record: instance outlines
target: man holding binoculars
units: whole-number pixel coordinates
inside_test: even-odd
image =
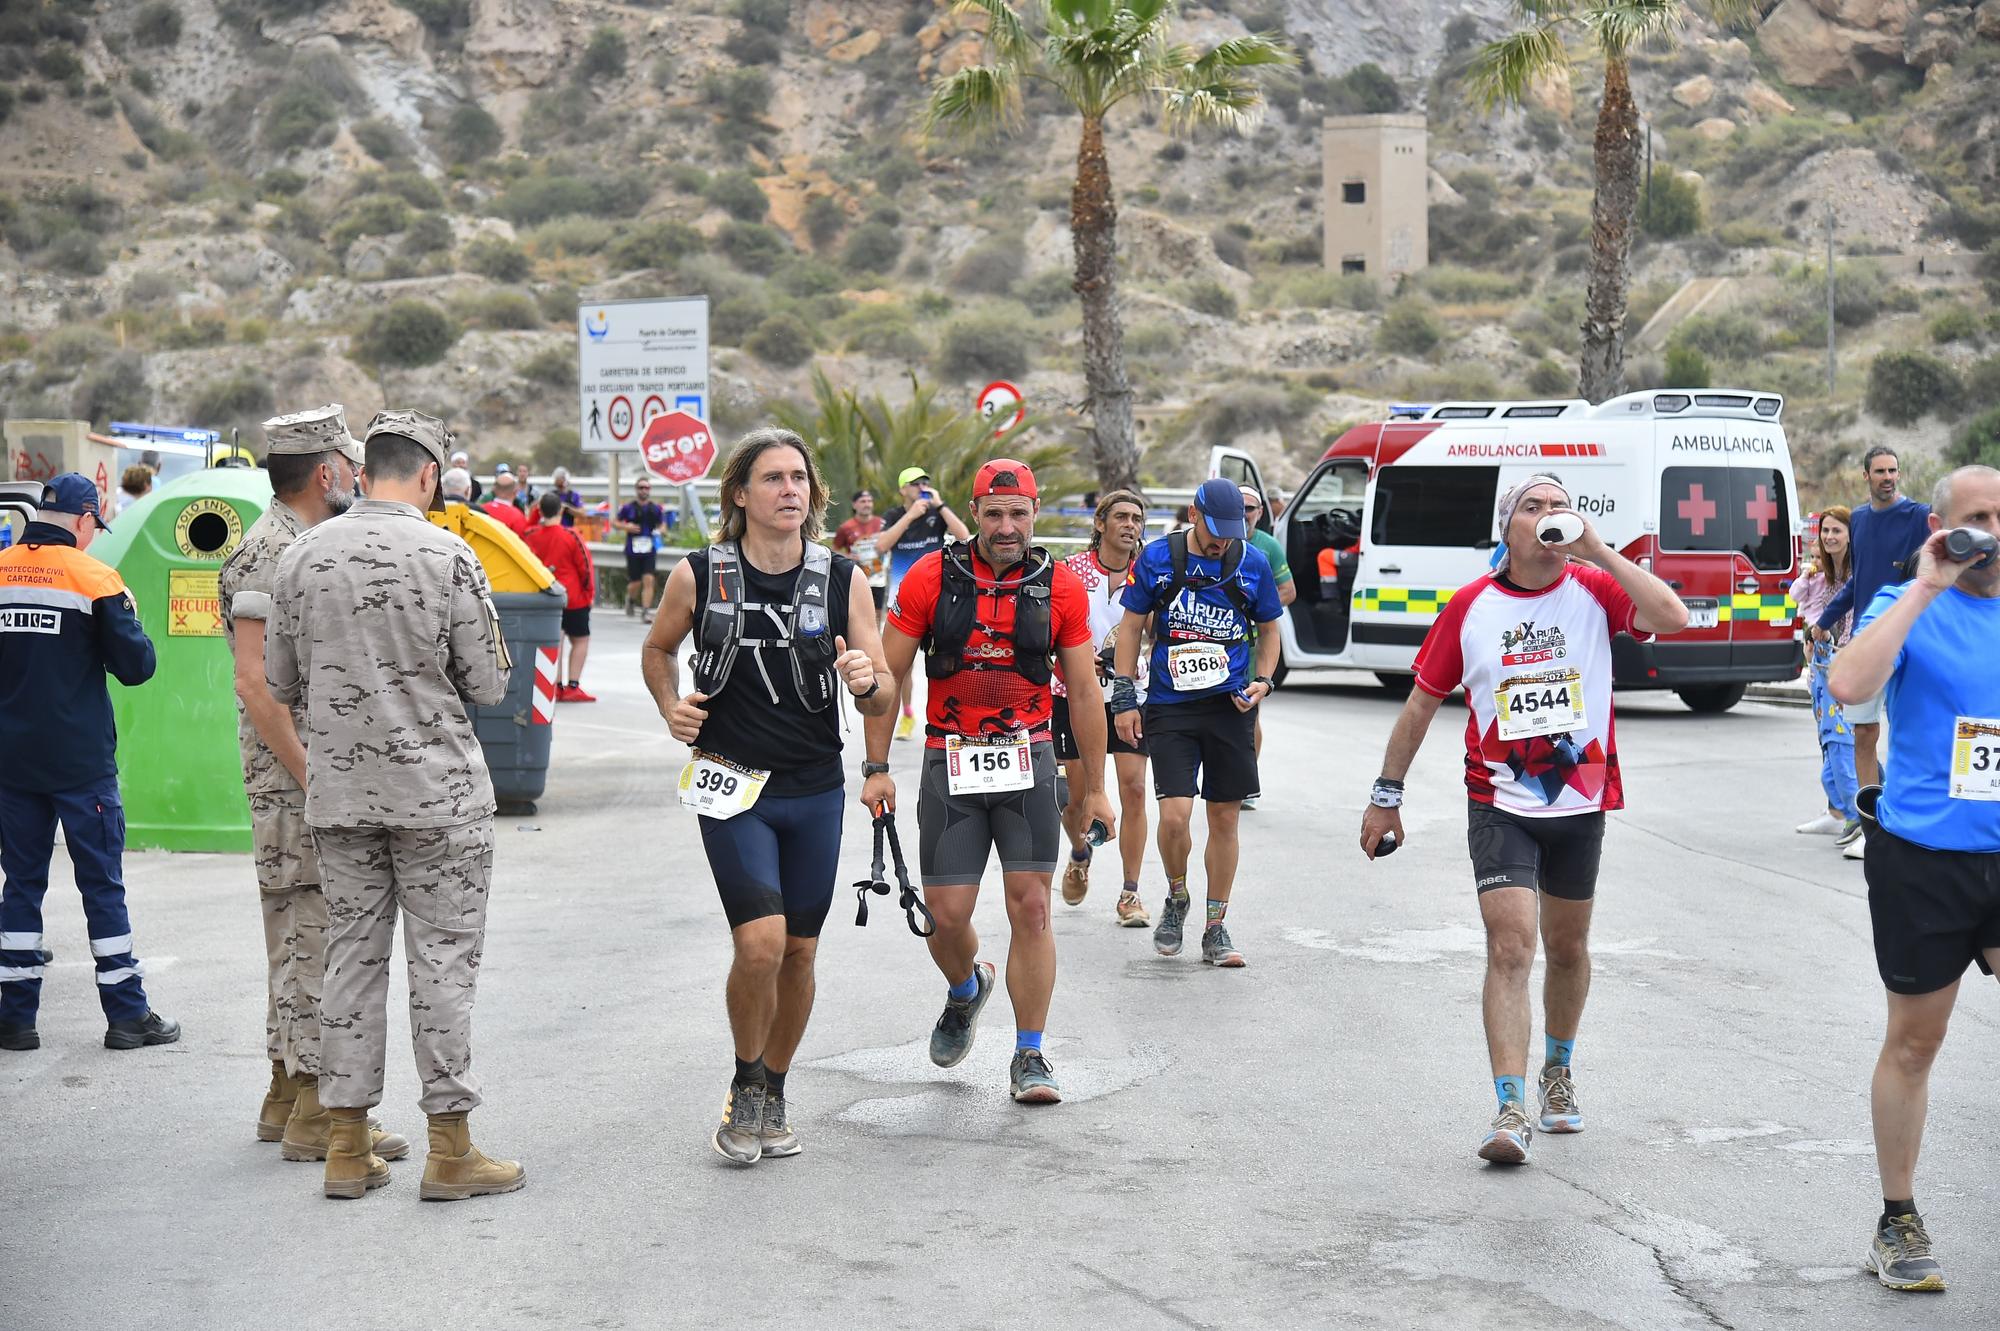
[[[1883,1285],[1896,1290],[1943,1290],[1946,1283],[1913,1200],[1913,1178],[1927,1110],[1929,1070],[1943,1041],[1961,977],[1972,962],[1989,975],[2000,969],[2000,677],[1990,668],[2000,637],[2000,470],[1973,465],[1953,472],[1938,484],[1913,579],[1881,590],[1866,608],[1852,642],[1836,659],[1828,684],[1833,697],[1847,705],[1885,691],[1890,736],[1883,785],[1862,790],[1870,912],[1879,973],[1888,993],[1888,1028],[1872,1081],[1872,1118],[1884,1206],[1867,1260]]]

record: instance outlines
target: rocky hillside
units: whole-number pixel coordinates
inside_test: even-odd
[[[450,417],[483,462],[574,460],[574,317],[578,299],[704,291],[712,297],[718,425],[740,430],[775,400],[807,401],[814,366],[840,383],[896,394],[912,372],[965,395],[991,375],[1017,376],[1052,416],[1083,397],[1066,217],[1076,121],[1051,99],[1031,98],[1019,133],[979,147],[925,142],[917,122],[929,86],[981,54],[980,23],[934,0],[0,0],[0,408],[240,428],[274,411],[334,397],[364,417],[387,398]],[[1182,9],[1186,41],[1282,28],[1304,59],[1271,80],[1270,114],[1252,135],[1173,141],[1136,113],[1118,119],[1108,147],[1121,203],[1125,316],[1152,474],[1185,482],[1210,441],[1247,443],[1283,482],[1299,478],[1332,432],[1398,398],[1572,392],[1599,67],[1538,89],[1529,106],[1488,115],[1470,106],[1460,79],[1472,48],[1505,30],[1502,0],[1220,0]],[[1782,388],[1812,475],[1884,432],[1940,449],[1974,412],[2000,405],[1999,269],[1967,255],[2000,244],[2000,0],[1973,7],[1904,0],[1784,0],[1742,35],[1696,25],[1681,48],[1644,55],[1634,72],[1657,172],[1633,281],[1634,385],[1700,375]],[[1322,270],[1319,125],[1326,113],[1426,109],[1432,125],[1432,269],[1393,292]],[[1824,230],[1829,203],[1840,257],[1839,378],[1825,383]],[[1726,278],[1691,319],[1677,301],[1643,338],[1638,331],[1692,279]],[[1873,359],[1904,352],[1893,386],[1870,393]]]

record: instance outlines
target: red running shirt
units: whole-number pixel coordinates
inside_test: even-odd
[[[594,600],[594,565],[581,539],[573,529],[558,524],[538,525],[523,535],[523,540],[540,561],[550,569],[567,593],[566,608],[572,610],[590,606]]]
[[[983,667],[929,682],[927,720],[930,729],[974,738],[995,736],[1027,730],[1034,741],[1049,741],[1052,707],[1050,686],[1032,684],[1014,669],[1013,632],[1016,596],[1005,589],[988,590],[996,575],[975,550],[971,562],[980,587],[975,624],[966,646],[966,661],[980,661]],[[922,557],[901,580],[887,622],[902,633],[920,642],[932,627],[940,594],[944,553],[936,550]],[[1083,585],[1073,571],[1058,564],[1053,571],[1051,603],[1051,643],[1058,650],[1091,642],[1090,609]],[[1001,583],[1019,583],[1025,564],[1011,568]],[[944,738],[934,733],[927,736],[927,748],[944,748]]]

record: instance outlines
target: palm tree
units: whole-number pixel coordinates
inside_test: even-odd
[[[1291,63],[1295,56],[1275,33],[1221,42],[1203,54],[1168,38],[1179,8],[1175,0],[1037,0],[1019,7],[1004,0],[961,0],[957,8],[985,14],[988,62],[958,71],[932,91],[926,129],[971,135],[1020,125],[1024,84],[1052,87],[1082,119],[1071,210],[1075,289],[1082,304],[1084,361],[1098,482],[1103,489],[1135,486],[1139,475],[1133,409],[1116,294],[1116,209],[1103,140],[1104,120],[1116,106],[1135,97],[1157,109],[1170,131],[1183,132],[1205,125],[1238,132],[1255,123],[1263,100],[1251,68]]]
[[[1632,236],[1640,189],[1641,148],[1639,115],[1629,82],[1631,55],[1650,44],[1673,46],[1691,15],[1699,10],[1726,25],[1755,19],[1756,0],[1513,0],[1514,11],[1529,26],[1482,47],[1467,69],[1468,85],[1489,109],[1501,101],[1519,102],[1542,79],[1569,75],[1573,58],[1569,40],[1572,33],[1590,43],[1605,62],[1604,83],[1594,141],[1594,188],[1590,271],[1580,363],[1580,388],[1585,399],[1599,403],[1623,391],[1624,333]]]

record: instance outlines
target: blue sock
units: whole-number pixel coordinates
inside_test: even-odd
[[[1017,1031],[1016,1046],[1017,1051],[1024,1050],[1040,1050],[1042,1045],[1043,1031]]]
[[[960,1002],[966,1002],[976,997],[978,990],[978,975],[976,966],[973,973],[964,981],[959,984],[950,986],[948,992],[951,999]]]
[[[1545,1066],[1555,1066],[1570,1067],[1575,1039],[1561,1040],[1545,1034]]]
[[[1525,1104],[1525,1078],[1520,1076],[1503,1076],[1494,1078],[1494,1085],[1499,1102],[1503,1107],[1510,1101],[1516,1104]]]

